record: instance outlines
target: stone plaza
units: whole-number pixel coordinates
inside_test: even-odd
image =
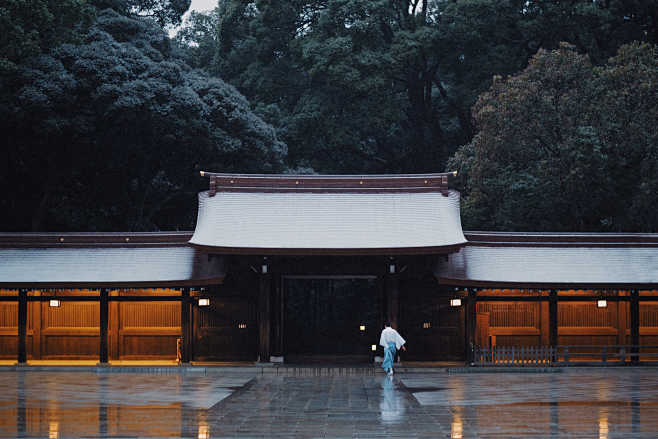
[[[124,370],[69,371],[5,370],[0,373],[0,437],[97,438],[178,437],[203,439],[240,437],[357,438],[389,437],[404,438],[553,438],[654,438],[658,436],[658,384],[656,370],[651,368],[584,368],[494,372],[462,368],[416,373],[400,373],[390,378],[371,368],[351,370],[308,368],[256,373],[248,369],[235,373],[223,368],[178,371],[174,368],[148,373],[128,373]]]

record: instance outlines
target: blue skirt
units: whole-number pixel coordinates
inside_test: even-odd
[[[382,364],[382,368],[387,371],[393,368],[394,360],[397,351],[395,342],[389,342],[387,347],[384,351],[384,360]]]

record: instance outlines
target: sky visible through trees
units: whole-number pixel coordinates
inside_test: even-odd
[[[569,2],[513,0],[254,0],[8,0],[0,3],[0,122],[7,143],[0,151],[2,231],[115,231],[188,230],[194,226],[196,193],[205,187],[197,171],[287,173],[419,173],[458,169],[465,228],[493,230],[658,232],[658,94],[657,30],[658,0],[576,0]]]

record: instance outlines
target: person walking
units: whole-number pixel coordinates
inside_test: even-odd
[[[404,345],[406,342],[396,330],[391,327],[391,323],[387,321],[380,337],[380,344],[384,349],[384,360],[381,367],[386,371],[389,376],[394,374],[393,366],[396,353],[399,349],[406,351],[406,347]]]

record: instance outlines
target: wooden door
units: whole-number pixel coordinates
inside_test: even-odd
[[[284,283],[284,316],[284,342],[287,361],[311,361],[315,358],[321,361],[370,361],[373,355],[371,346],[378,343],[381,326],[381,302],[380,291],[376,278],[285,278]]]
[[[257,331],[254,305],[250,299],[245,297],[211,297],[210,306],[199,307],[196,303],[193,308],[193,326],[194,334],[193,359],[203,361],[233,361],[256,360],[256,337]]]

